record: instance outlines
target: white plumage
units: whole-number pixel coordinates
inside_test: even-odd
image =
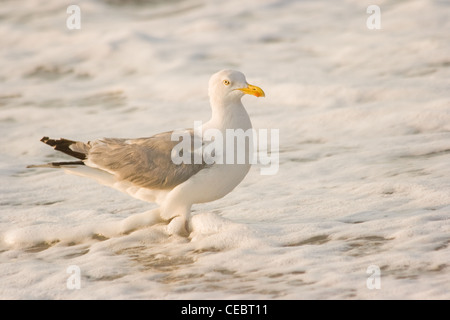
[[[130,139],[100,139],[85,143],[65,139],[55,140],[44,137],[42,141],[52,146],[57,150],[64,152],[79,159],[81,161],[52,163],[44,166],[63,168],[70,173],[92,178],[103,184],[119,190],[139,199],[159,204],[158,212],[162,219],[170,221],[168,228],[170,233],[185,234],[189,233],[189,221],[192,204],[217,200],[230,192],[243,180],[250,168],[249,155],[252,151],[246,148],[245,152],[247,161],[243,164],[229,163],[220,164],[216,163],[176,164],[171,159],[172,150],[178,142],[170,140],[173,132],[165,132],[148,138]],[[264,93],[260,88],[248,84],[245,77],[240,71],[222,70],[212,76],[209,82],[209,93],[212,112],[211,119],[200,128],[202,134],[211,129],[222,133],[225,138],[227,129],[247,131],[252,128],[250,118],[241,101],[245,93],[264,97]],[[204,137],[203,144],[212,143]],[[191,129],[190,134],[194,138],[194,132],[199,132]],[[223,146],[224,160],[227,150]]]

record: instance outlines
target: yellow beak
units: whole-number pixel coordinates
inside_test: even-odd
[[[247,88],[241,88],[237,89],[247,94],[253,95],[257,97],[265,97],[265,95],[264,91],[260,88],[256,86],[248,84]]]

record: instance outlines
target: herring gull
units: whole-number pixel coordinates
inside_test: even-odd
[[[203,158],[200,162],[175,164],[172,157],[174,148],[179,142],[172,138],[173,131],[157,134],[148,138],[128,139],[106,138],[94,140],[87,143],[65,139],[52,139],[45,137],[40,140],[53,148],[78,159],[74,161],[56,162],[28,167],[42,167],[61,168],[70,173],[92,178],[103,184],[121,191],[141,200],[157,203],[160,217],[168,222],[169,233],[184,235],[189,234],[189,223],[192,204],[214,201],[223,197],[230,192],[241,182],[248,172],[251,165],[250,160],[243,163],[206,163]],[[211,119],[201,126],[201,132],[211,129],[220,131],[224,138],[227,129],[241,129],[245,131],[253,128],[250,119],[241,101],[242,97],[246,94],[263,97],[264,93],[261,88],[248,84],[244,75],[240,71],[222,70],[211,76],[209,83],[209,94],[212,113]],[[196,131],[190,128],[187,132],[195,139]],[[201,136],[203,145],[211,141]]]

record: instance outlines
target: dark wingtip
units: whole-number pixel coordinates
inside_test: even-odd
[[[80,152],[74,151],[70,148],[71,145],[76,143],[78,142],[62,138],[58,140],[52,139],[46,136],[44,136],[40,141],[54,148],[55,150],[60,151],[78,159],[83,160],[87,159],[86,158],[86,154]]]
[[[66,161],[62,162],[53,162],[45,164],[37,165],[29,165],[25,168],[55,168],[68,167],[72,167],[76,166],[85,165],[83,161]]]
[[[49,138],[50,137],[44,136],[40,141],[51,146],[55,146],[56,145],[56,141]]]

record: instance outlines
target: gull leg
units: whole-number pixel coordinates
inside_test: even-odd
[[[167,227],[167,232],[171,235],[177,235],[181,236],[186,237],[190,234],[189,227],[189,221],[185,218],[187,217],[179,216],[175,216],[169,223]]]
[[[171,235],[177,235],[187,237],[190,233],[189,223],[191,210],[190,206],[188,207],[180,207],[174,208],[169,206],[162,211],[161,217],[164,219],[169,220],[169,223],[167,227],[167,232]]]
[[[129,233],[134,230],[156,224],[162,221],[160,215],[160,208],[155,208],[155,209],[141,213],[130,216],[123,220],[120,224],[120,229],[121,233]]]

